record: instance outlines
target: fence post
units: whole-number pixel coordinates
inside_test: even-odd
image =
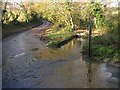
[[[91,41],[92,29],[92,19],[90,15],[90,22],[89,35],[89,57],[91,57]]]

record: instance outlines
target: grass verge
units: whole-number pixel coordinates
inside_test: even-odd
[[[2,26],[2,38],[5,38],[16,33],[27,30],[42,24],[42,20],[41,19],[37,19],[39,20],[28,22],[30,23],[22,22],[16,25],[12,24],[14,23],[4,24]]]
[[[107,34],[99,36],[92,37],[92,44],[91,49],[92,53],[92,57],[95,57],[100,58],[98,59],[104,62],[107,62],[120,63],[120,51],[117,47],[117,36],[114,35],[116,34],[111,34],[107,33]],[[88,53],[88,42],[86,42],[86,43],[83,49],[84,49],[83,52],[84,53]]]

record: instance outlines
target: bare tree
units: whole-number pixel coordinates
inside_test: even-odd
[[[6,10],[8,0],[5,0],[3,10]]]

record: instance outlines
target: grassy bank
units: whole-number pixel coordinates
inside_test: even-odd
[[[30,23],[22,22],[16,25],[12,24],[14,23],[4,24],[2,26],[2,38],[5,38],[9,36],[22,31],[27,30],[40,25],[42,24],[42,19],[37,19],[39,20],[28,22]]]
[[[118,49],[117,45],[118,41],[118,37],[113,33],[109,33],[108,35],[108,33],[100,36],[96,36],[92,37],[92,43],[91,47],[92,55],[91,56],[96,58],[97,56],[97,60],[98,59],[103,62],[107,62],[120,63],[120,49]],[[88,47],[88,41],[87,41],[83,49],[84,52],[82,53],[87,53],[88,55],[88,50],[89,52]]]
[[[55,45],[61,42],[62,41],[67,39],[71,37],[76,34],[75,32],[71,31],[69,31],[69,28],[65,27],[67,28],[55,28],[54,26],[50,29],[49,29],[47,33],[46,32],[47,37],[51,39],[51,41],[46,45],[50,46]]]

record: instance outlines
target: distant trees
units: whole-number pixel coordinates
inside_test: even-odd
[[[73,16],[73,12],[72,14],[73,8],[73,3],[71,2],[66,2],[66,10],[68,10],[69,15],[69,19],[72,32],[74,29]]]
[[[28,9],[29,5],[28,7],[24,5],[26,4],[22,3],[17,3],[15,2],[12,3],[8,2],[7,1],[7,0],[4,2],[2,3],[4,3],[4,7],[2,9],[2,19],[1,17],[2,24],[14,23],[12,24],[16,25],[20,22],[26,22],[27,23],[34,19],[37,19],[37,15],[36,14],[38,13],[34,13],[36,12]],[[8,8],[7,9],[8,3],[10,7]],[[14,7],[13,4],[14,3]]]
[[[20,12],[14,13],[10,11],[10,15],[12,16],[12,21],[14,25],[16,25],[20,22],[16,19],[18,19],[20,15]]]
[[[24,4],[22,2],[21,4],[17,4],[20,6],[25,18],[25,21],[28,22],[29,22],[29,19],[27,9],[26,9]]]
[[[8,19],[9,19],[6,13],[7,12],[6,8],[7,4],[7,0],[6,0],[3,5],[2,14],[2,18],[1,19],[2,25],[4,21]]]
[[[31,20],[35,20],[39,18],[43,18],[48,20],[55,24],[54,25],[54,26],[56,29],[57,30],[63,29],[69,31],[75,31],[73,30],[78,29],[83,27],[87,28],[89,24],[89,20],[90,14],[91,14],[94,21],[94,25],[96,29],[100,29],[104,27],[108,27],[107,28],[113,25],[113,24],[109,19],[107,16],[106,12],[108,13],[110,12],[105,10],[110,9],[105,5],[101,4],[101,2],[81,3],[83,2],[73,2],[70,0],[63,2],[38,2],[36,3],[32,2],[30,3],[26,1],[28,3],[17,3],[18,6],[19,4],[19,8],[15,7],[13,8],[16,8],[12,11],[13,10],[7,10],[6,8],[7,4],[7,0],[6,1],[4,4],[4,7],[2,15],[2,22],[4,23],[13,22],[13,24],[17,24],[20,20],[22,23],[22,21],[27,23],[33,21]],[[21,17],[21,21],[20,19]]]
[[[97,29],[101,27],[102,25],[103,27],[105,16],[104,18],[104,13],[103,8],[105,7],[102,7],[102,4],[97,2],[91,2],[90,5],[90,12],[92,16],[94,19],[95,28]]]
[[[49,3],[41,3],[37,4],[39,3],[35,3],[31,6],[33,11],[33,9],[34,9],[38,15],[44,18],[46,18],[50,21],[54,23],[56,27],[63,28],[67,29],[68,31],[72,31],[77,27],[79,27],[80,16],[81,18],[80,13],[81,11],[79,9],[79,4],[71,2],[63,2],[65,3],[61,2],[53,2]]]

